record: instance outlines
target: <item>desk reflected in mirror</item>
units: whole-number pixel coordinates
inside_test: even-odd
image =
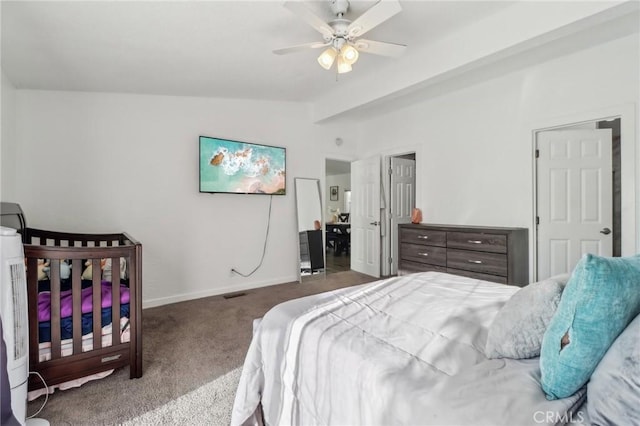
[[[325,266],[324,249],[322,229],[321,223],[322,215],[320,184],[318,179],[304,178],[295,178],[294,181],[295,186],[299,256],[298,257],[300,282],[306,277],[325,273]]]

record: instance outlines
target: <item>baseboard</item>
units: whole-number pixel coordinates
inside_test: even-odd
[[[286,277],[264,281],[214,288],[209,290],[153,299],[143,300],[143,309],[156,307],[164,305],[208,297],[248,290],[280,284],[298,281],[298,275]]]

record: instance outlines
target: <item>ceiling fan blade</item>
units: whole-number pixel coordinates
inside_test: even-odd
[[[364,34],[401,11],[402,9],[398,0],[381,0],[352,22],[347,29],[348,34],[353,37],[360,36]]]
[[[294,13],[310,25],[317,31],[321,33],[325,37],[332,37],[333,33],[333,28],[321,18],[314,13],[301,1],[285,1],[283,5],[289,10]]]
[[[354,46],[358,51],[373,54],[384,56],[396,57],[401,55],[404,51],[406,49],[406,45],[384,42],[375,41],[362,39],[360,39],[353,43]]]
[[[331,43],[315,42],[310,42],[312,43],[307,43],[299,45],[273,50],[273,53],[280,55],[297,52],[310,49],[309,48],[315,49],[324,47],[329,45]]]

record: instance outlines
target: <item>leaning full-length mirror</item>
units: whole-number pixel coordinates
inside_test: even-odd
[[[324,274],[325,270],[324,247],[322,229],[322,210],[320,184],[318,179],[306,178],[294,178],[297,216],[297,225],[299,249],[299,259],[300,281],[302,282],[304,278],[319,274]]]

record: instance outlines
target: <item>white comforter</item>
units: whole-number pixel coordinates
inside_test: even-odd
[[[405,276],[286,302],[268,312],[258,328],[248,351],[233,410],[232,425],[261,424],[262,420],[269,425],[317,425],[482,424],[540,424],[533,418],[537,410],[565,413],[578,402],[580,395],[573,400],[547,401],[540,389],[537,359],[521,361],[487,360],[483,353],[488,328],[499,309],[518,288],[439,273],[430,272]]]

